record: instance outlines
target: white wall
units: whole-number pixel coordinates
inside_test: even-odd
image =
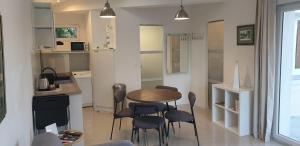
[[[117,39],[117,49],[115,53],[115,72],[116,82],[126,83],[128,87],[128,91],[136,90],[141,88],[141,78],[140,59],[139,26],[141,24],[149,24],[164,25],[164,30],[165,36],[169,33],[178,33],[189,32],[190,21],[183,21],[179,22],[174,20],[173,17],[177,10],[177,7],[175,8],[145,8],[119,9],[115,12],[118,14],[116,21]],[[166,74],[165,59],[164,62],[163,68],[164,76],[164,84],[177,87],[183,94],[183,98],[177,103],[181,104],[188,103],[187,98],[188,91],[190,90],[190,73],[170,74]],[[165,42],[164,44],[164,50],[165,48]],[[163,56],[166,56],[165,52]]]
[[[254,81],[254,46],[237,46],[236,42],[237,38],[236,33],[238,25],[255,24],[256,6],[256,1],[250,0],[230,0],[222,4],[208,5],[207,6],[193,7],[193,14],[203,14],[193,20],[193,29],[199,30],[205,33],[205,43],[207,43],[206,38],[207,34],[207,23],[210,21],[220,20],[224,20],[224,82],[230,84],[232,83],[233,77],[233,73],[236,59],[238,60],[240,65],[240,69],[241,85],[248,87],[253,87]],[[207,48],[207,44],[203,46]],[[242,7],[243,11],[240,11]]]
[[[207,107],[207,44],[207,30],[208,22],[213,21],[220,20],[224,20],[224,83],[232,84],[234,65],[235,67],[235,61],[238,60],[240,65],[241,86],[253,87],[254,81],[254,46],[237,46],[236,41],[236,30],[238,25],[253,24],[255,23],[256,7],[256,1],[252,0],[229,0],[224,3],[214,4],[200,5],[192,6],[192,11],[191,15],[192,19],[192,32],[199,32],[203,34],[203,40],[194,42],[192,52],[192,91],[196,92],[200,97],[200,101],[197,103],[203,107]],[[205,78],[201,77],[205,75]]]
[[[253,87],[254,83],[254,46],[237,46],[237,41],[236,43],[237,38],[236,31],[238,25],[255,24],[256,8],[256,0],[230,0],[224,4],[224,18],[225,22],[224,31],[225,36],[224,45],[224,83],[232,83],[233,79],[234,68],[236,60],[240,61],[239,62],[241,85],[248,87]]]
[[[62,13],[55,13],[55,27],[68,26],[75,26],[79,28],[79,36],[78,41],[87,41],[87,35],[86,37],[87,32],[86,30],[87,26],[86,25],[87,18],[87,14],[83,12],[66,12]]]
[[[33,92],[32,71],[31,61],[32,39],[31,5],[31,0],[0,0],[0,11],[3,20],[4,46],[6,82],[6,93],[7,113],[5,118],[0,125],[0,146],[30,146],[33,133],[32,130],[32,117],[31,104]]]
[[[213,21],[220,20],[224,19],[223,12],[223,4],[208,4],[206,5],[197,5],[192,7],[191,20],[192,18],[192,32],[199,33],[201,34],[203,38],[201,40],[193,41],[192,53],[191,59],[192,73],[191,90],[197,94],[198,96],[197,105],[202,106],[200,107],[206,108],[208,105],[208,98],[207,100],[208,94],[208,47],[207,32],[208,22]]]

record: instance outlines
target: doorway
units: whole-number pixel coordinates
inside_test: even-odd
[[[278,61],[280,65],[278,72],[279,77],[278,80],[278,87],[279,91],[278,96],[279,98],[277,106],[277,114],[276,135],[282,140],[293,145],[300,145],[300,111],[299,107],[300,103],[300,46],[300,3],[292,3],[279,7],[278,12],[280,28],[278,28],[279,36],[279,50]]]
[[[208,69],[208,103],[210,110],[212,106],[212,95],[211,97],[212,89],[212,84],[218,84],[223,82],[223,67],[224,41],[224,20],[220,20],[216,21],[213,21],[208,23],[208,37],[207,35],[208,41]]]
[[[148,89],[155,88],[156,85],[162,85],[163,83],[163,46],[164,35],[163,26],[157,25],[140,25],[140,48],[141,70],[141,83],[142,89]]]

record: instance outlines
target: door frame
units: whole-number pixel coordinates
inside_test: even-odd
[[[279,131],[280,103],[280,91],[281,77],[281,73],[282,53],[282,36],[283,26],[284,12],[287,11],[291,11],[295,10],[300,9],[300,2],[292,2],[294,3],[289,3],[277,6],[277,13],[276,11],[277,16],[276,37],[276,64],[278,64],[278,67],[276,67],[276,72],[275,91],[275,110],[273,128],[272,133],[272,137],[278,142],[294,146],[300,146],[300,142],[297,141],[285,136],[280,134]]]

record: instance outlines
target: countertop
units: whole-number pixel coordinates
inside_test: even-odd
[[[33,96],[43,96],[54,95],[65,94],[69,95],[80,94],[81,92],[80,88],[77,83],[73,75],[71,74],[73,73],[59,73],[56,75],[61,76],[66,76],[66,75],[71,77],[71,82],[67,83],[63,83],[59,84],[60,86],[60,87],[54,90],[50,91],[35,91],[35,95]]]

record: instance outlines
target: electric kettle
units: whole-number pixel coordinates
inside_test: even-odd
[[[49,82],[47,78],[40,78],[38,82],[38,89],[41,91],[45,91],[49,89]]]

